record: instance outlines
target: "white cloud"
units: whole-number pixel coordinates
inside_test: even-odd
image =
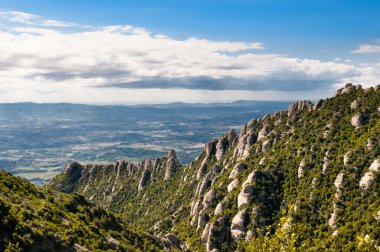
[[[365,54],[376,53],[380,53],[380,39],[376,41],[379,43],[374,45],[368,44],[364,44],[358,46],[360,47],[350,52],[352,53]]]
[[[67,27],[74,26],[77,24],[73,23],[65,22],[54,20],[45,19],[40,16],[18,11],[7,11],[5,12],[0,12],[0,19],[2,19],[10,22],[29,25],[43,26],[58,27]]]
[[[378,65],[359,66],[349,63],[295,58],[264,51],[264,46],[261,42],[215,41],[191,37],[183,40],[174,39],[162,34],[152,34],[144,28],[129,26],[90,27],[78,26],[73,30],[70,24],[52,20],[46,20],[41,17],[26,13],[14,12],[1,12],[0,19],[5,25],[0,27],[0,100],[4,102],[21,101],[93,103],[141,103],[183,101],[192,102],[237,100],[241,99],[282,100],[311,97],[318,98],[333,90],[335,84],[354,81],[370,84],[380,76]]]

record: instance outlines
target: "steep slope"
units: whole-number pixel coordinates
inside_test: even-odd
[[[60,190],[82,194],[87,198],[113,211],[123,213],[125,219],[133,219],[132,224],[146,229],[160,236],[170,233],[176,234],[189,249],[197,251],[275,251],[299,248],[315,251],[326,250],[355,250],[370,251],[379,250],[380,242],[380,175],[380,87],[363,89],[359,86],[348,84],[340,90],[335,97],[317,102],[301,101],[293,103],[287,112],[282,111],[259,119],[253,119],[241,128],[239,136],[232,130],[207,144],[198,158],[187,166],[176,166],[170,178],[164,179],[170,157],[158,159],[151,165],[146,161],[136,166],[128,163],[127,167],[136,167],[129,172],[129,168],[120,169],[120,164],[100,167],[85,167],[75,164],[79,169],[66,168],[65,173],[54,180],[50,186]]]
[[[27,181],[0,170],[0,251],[87,251],[99,250],[104,251],[108,250],[121,251],[162,251],[165,247],[154,238],[146,233],[133,231],[118,218],[102,209],[87,202],[82,195],[69,195],[51,190],[38,188]]]

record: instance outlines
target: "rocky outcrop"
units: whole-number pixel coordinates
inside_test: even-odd
[[[237,205],[239,209],[242,205],[247,204],[249,203],[252,197],[254,190],[253,186],[251,185],[245,185],[241,191],[238,196],[238,200]]]
[[[356,128],[361,128],[359,127],[363,126],[364,118],[363,120],[363,116],[362,114],[358,114],[354,116],[351,119],[351,124]]]
[[[302,160],[299,166],[298,171],[298,177],[299,179],[303,177],[304,175],[304,169],[306,165],[306,163],[305,159],[302,159]]]
[[[336,94],[345,94],[358,90],[362,89],[362,86],[360,85],[353,85],[352,83],[348,83],[342,88],[337,90]]]
[[[247,209],[244,209],[240,211],[233,217],[231,227],[231,235],[235,241],[236,240],[242,239],[244,238],[244,234],[246,230],[246,226],[248,221],[247,215],[248,211]]]
[[[239,180],[237,179],[233,179],[235,180],[231,181],[227,187],[227,191],[230,192],[235,188],[238,186],[239,182]]]
[[[214,215],[218,215],[219,214],[223,211],[224,204],[223,200],[222,202],[219,202],[216,207],[214,211]]]
[[[359,101],[355,100],[350,104],[350,108],[353,110],[356,110],[358,107],[358,102]]]
[[[144,170],[141,176],[141,178],[138,185],[138,191],[140,192],[143,188],[149,181],[150,180],[151,172],[151,171],[147,169],[145,170]]]
[[[208,219],[208,217],[206,213],[205,209],[203,209],[199,212],[198,219],[198,223],[196,231],[198,233],[202,232],[201,231]]]
[[[376,174],[380,172],[380,164],[379,160],[375,160],[370,166],[368,170],[361,179],[359,185],[362,190],[367,190],[372,184],[375,178]]]
[[[216,193],[215,189],[212,189],[206,193],[203,199],[202,203],[204,207],[204,208],[208,208],[214,201],[215,203],[216,197]]]
[[[206,171],[207,165],[207,160],[208,162],[207,156],[202,162],[197,172],[196,177],[197,180],[200,180],[202,176],[203,176]]]
[[[210,171],[209,173],[205,175],[203,179],[200,183],[199,190],[198,188],[197,194],[200,196],[204,194],[207,189],[211,186],[211,182],[212,174]]]
[[[215,156],[217,160],[221,160],[221,159],[223,155],[229,148],[230,147],[234,145],[237,138],[237,136],[236,132],[232,129],[225,133],[223,137],[219,138],[217,143],[216,146],[216,152]]]
[[[78,180],[80,178],[82,170],[82,166],[78,163],[77,162],[73,162],[69,164],[64,168],[64,173],[72,180]]]
[[[334,182],[335,190],[336,190],[334,195],[333,206],[333,212],[332,212],[329,220],[328,221],[329,226],[334,229],[335,227],[336,229],[337,211],[337,206],[336,202],[339,200],[341,193],[341,187],[343,183],[344,176],[344,172],[342,170],[337,176]]]
[[[231,172],[229,176],[230,179],[235,179],[239,173],[240,174],[243,170],[247,169],[247,165],[244,163],[239,163],[236,165],[235,166]]]
[[[174,173],[179,169],[180,165],[180,163],[177,157],[176,153],[174,149],[171,149],[168,153],[166,164],[166,170],[164,178],[164,182],[165,180],[169,180]]]
[[[207,143],[204,148],[206,155],[206,157],[209,157],[214,153],[215,149],[215,143],[216,142],[212,141],[208,143]]]
[[[298,114],[305,109],[311,110],[313,107],[312,103],[309,101],[303,100],[305,101],[298,101],[291,104],[288,109],[288,124],[290,124],[294,122]]]
[[[314,108],[316,110],[322,108],[323,105],[325,101],[322,99],[320,99],[315,103]]]
[[[325,174],[329,163],[329,152],[328,150],[325,154],[323,161],[322,168],[322,174]]]
[[[256,171],[254,171],[248,175],[247,179],[243,182],[242,186],[245,187],[247,185],[252,184],[254,180],[256,177]]]
[[[256,142],[257,140],[257,136],[255,133],[255,128],[257,125],[259,120],[255,119],[253,119],[242,127],[238,138],[238,144],[234,152],[234,157],[243,158],[247,157],[250,153],[252,144]]]

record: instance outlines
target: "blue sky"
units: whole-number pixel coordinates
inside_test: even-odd
[[[97,71],[101,68],[105,75],[93,77],[98,89],[109,91],[108,95],[113,96],[112,89],[124,92],[141,92],[135,95],[145,102],[162,102],[151,98],[152,89],[165,89],[167,101],[203,101],[214,91],[221,101],[244,99],[276,99],[315,98],[331,94],[338,85],[345,81],[359,82],[370,86],[378,77],[380,65],[379,41],[380,35],[380,1],[344,1],[306,0],[302,1],[280,0],[240,0],[230,1],[226,0],[194,1],[181,0],[121,1],[48,1],[44,0],[34,1],[3,0],[0,6],[4,18],[0,20],[5,30],[14,35],[36,34],[30,31],[10,30],[21,26],[29,28],[42,28],[41,24],[25,22],[10,17],[9,12],[31,14],[36,21],[51,20],[76,24],[69,27],[47,26],[43,24],[44,29],[58,31],[64,34],[82,33],[81,41],[86,41],[89,30],[97,35],[104,27],[129,25],[134,28],[141,28],[153,37],[158,34],[163,35],[171,40],[157,48],[147,42],[146,49],[149,55],[141,65],[131,67],[136,61],[126,64],[112,65],[109,58],[95,64],[90,57],[96,58],[106,52],[91,53],[83,53],[82,59],[91,61],[92,69],[85,65],[82,73],[76,73],[72,65],[62,65],[50,72],[45,69],[30,70],[24,81],[29,82],[27,76],[39,77],[38,81],[54,81],[58,84],[51,83],[47,84],[50,88],[35,88],[32,100],[51,101],[59,101],[58,97],[52,100],[44,98],[43,92],[54,93],[53,84],[64,88],[71,85],[89,88],[89,71]],[[180,50],[191,50],[190,44],[196,48],[205,46],[185,68],[205,63],[205,68],[209,67],[209,73],[195,69],[191,71],[173,67],[176,62],[169,62],[178,55]],[[209,59],[206,50],[212,55],[222,53],[220,60],[227,59],[224,65],[215,67],[212,62],[208,63],[203,59]],[[64,101],[84,103],[111,103],[105,98],[97,98],[93,100],[81,98],[69,99],[63,98]],[[115,47],[122,53],[145,49],[134,46],[121,48],[115,43]],[[216,42],[228,42],[246,43],[246,45],[221,45]],[[185,42],[170,55],[171,47],[178,42]],[[45,32],[38,35],[38,42],[43,37],[47,40],[50,35]],[[120,37],[120,43],[130,43],[130,37]],[[190,93],[181,98],[177,94],[178,89]],[[10,101],[23,101],[20,94],[14,96]],[[136,101],[120,99],[116,103],[136,103]],[[165,51],[169,55],[157,55],[158,48]],[[187,61],[192,54],[184,54],[182,61]],[[230,71],[244,66],[248,71]],[[70,47],[75,42],[64,39],[65,43]],[[125,36],[125,31],[119,30],[111,31]],[[13,85],[2,87],[3,92],[11,89]],[[163,62],[164,58],[168,60],[161,64],[151,65],[151,62]],[[145,45],[143,36],[140,32],[141,45]],[[50,54],[43,57],[47,61],[52,59]],[[21,86],[22,78],[14,82]],[[252,60],[258,63],[247,66]],[[280,67],[285,61],[288,67]],[[20,43],[33,43],[30,41],[20,41]],[[8,55],[8,64],[13,63]],[[65,83],[60,85],[63,75]],[[38,85],[31,81],[27,85]],[[190,37],[198,40],[189,42]],[[128,78],[120,78],[128,73]],[[238,93],[247,90],[245,94]],[[110,42],[110,48],[114,42]]]

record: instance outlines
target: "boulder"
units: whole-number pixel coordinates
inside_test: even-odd
[[[359,127],[363,126],[364,118],[363,120],[363,116],[362,114],[358,114],[354,116],[351,119],[351,123],[355,128],[359,128]]]
[[[304,169],[306,165],[306,163],[305,159],[302,159],[302,160],[299,166],[298,171],[298,177],[299,179],[303,177],[304,173]]]
[[[350,104],[350,108],[353,110],[356,110],[358,107],[358,102],[359,101],[355,100]]]
[[[240,174],[243,170],[247,169],[247,165],[244,163],[238,163],[238,165],[237,163],[231,172],[229,176],[230,179],[235,179],[239,173]]]
[[[266,125],[265,124],[261,130],[260,130],[258,134],[257,141],[259,141],[267,136],[269,129],[270,128]]]
[[[244,181],[242,186],[244,187],[249,184],[252,184],[254,180],[256,177],[256,171],[253,171],[253,172],[249,174],[246,180]]]
[[[165,244],[169,247],[175,247],[180,248],[182,244],[181,240],[175,235],[173,234],[168,234],[164,236],[166,237],[165,238],[164,240]]]
[[[245,185],[241,191],[238,196],[238,200],[237,204],[239,209],[242,205],[247,204],[249,203],[252,197],[254,190],[253,186],[251,185]]]
[[[358,86],[351,84],[353,83],[348,83],[342,88],[337,90],[337,94],[344,94],[352,92],[356,90],[358,90],[362,89],[361,85],[356,85]]]
[[[224,206],[224,202],[222,201],[223,202],[219,202],[216,207],[214,211],[214,215],[216,215],[220,214],[223,210]]]
[[[238,186],[239,182],[239,180],[237,179],[233,179],[235,180],[231,181],[227,187],[227,191],[230,192],[235,188]]]
[[[206,208],[207,208],[215,201],[216,197],[216,193],[215,189],[212,189],[206,193],[203,199],[202,203],[205,209]]]
[[[379,160],[375,160],[370,166],[368,170],[361,179],[359,185],[362,190],[367,190],[372,184],[375,178],[376,174],[380,172],[380,164]]]
[[[231,234],[234,240],[238,240],[243,238],[246,230],[246,226],[248,221],[247,210],[248,209],[244,209],[240,211],[233,217],[231,227]]]
[[[269,139],[265,141],[262,143],[262,152],[264,152],[264,154],[271,145],[271,140]]]
[[[201,238],[201,242],[203,243],[207,243],[207,241],[209,236],[210,224],[206,224],[206,225],[202,233]]]

